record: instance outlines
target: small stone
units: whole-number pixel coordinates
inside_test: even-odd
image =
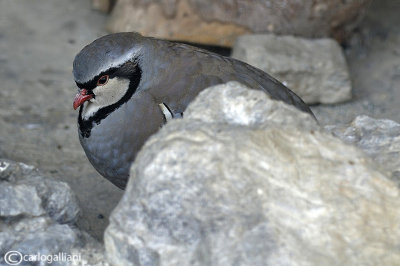
[[[0,187],[0,217],[14,217],[20,215],[35,216],[39,216],[44,214],[45,212],[41,206],[42,202],[35,188],[24,184],[18,185],[13,186],[8,184],[2,184]]]
[[[267,35],[247,35],[239,37],[233,49],[232,57],[253,65],[268,73],[280,81],[297,94],[308,104],[321,103],[328,104],[342,102],[351,99],[351,83],[345,58],[341,49],[335,40],[331,39],[317,39],[313,40],[290,36],[278,36],[269,34]]]
[[[6,160],[0,160],[0,180],[1,184],[0,189],[1,190],[0,197],[0,216],[15,216],[19,215],[40,216],[45,212],[56,221],[60,223],[73,223],[77,220],[79,212],[79,207],[75,196],[70,188],[66,183],[45,178],[38,170],[31,166]]]

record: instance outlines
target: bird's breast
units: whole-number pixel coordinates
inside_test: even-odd
[[[140,93],[98,123],[94,123],[89,137],[83,137],[80,133],[80,142],[89,160],[98,172],[112,182],[122,178],[127,179],[129,175],[129,169],[138,152],[148,138],[158,130],[164,122],[164,118],[159,106],[154,101],[150,95],[145,93]]]

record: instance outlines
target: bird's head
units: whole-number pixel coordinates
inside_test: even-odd
[[[142,36],[136,33],[117,33],[104,36],[96,40],[82,49],[75,58],[73,65],[73,73],[75,81],[79,89],[73,103],[74,110],[81,106],[81,111],[82,119],[88,119],[101,112],[106,115],[117,108],[129,99],[139,87],[142,71],[140,65],[142,45]],[[87,103],[85,107],[84,103]]]

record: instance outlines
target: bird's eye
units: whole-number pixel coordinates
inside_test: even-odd
[[[97,86],[101,86],[105,85],[108,81],[109,80],[109,76],[108,75],[104,75],[100,77],[97,82]]]

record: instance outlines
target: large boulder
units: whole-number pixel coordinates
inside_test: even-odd
[[[248,33],[271,33],[309,37],[323,37],[332,36],[339,40],[344,39],[358,24],[371,0],[352,0],[348,1],[330,0],[307,1],[291,0],[254,0],[250,1],[232,0],[119,0],[112,12],[108,27],[112,32],[129,31],[137,31],[143,34],[162,38],[208,44],[231,46],[238,35]]]
[[[237,83],[233,82],[204,90],[187,109],[183,119],[171,121],[146,143],[131,169],[131,177],[122,200],[112,214],[110,224],[105,233],[106,254],[113,265],[396,265],[400,259],[400,209],[400,197],[398,187],[364,153],[353,146],[346,144],[320,128],[311,116],[281,102],[274,101],[261,91],[251,90]]]
[[[232,57],[248,63],[263,70],[279,80],[301,97],[305,102],[310,104],[319,103],[329,104],[341,102],[351,99],[351,83],[347,63],[341,48],[335,40],[327,38],[319,39],[308,39],[290,36],[277,36],[272,34],[260,35],[245,35],[238,38],[233,49]]]

